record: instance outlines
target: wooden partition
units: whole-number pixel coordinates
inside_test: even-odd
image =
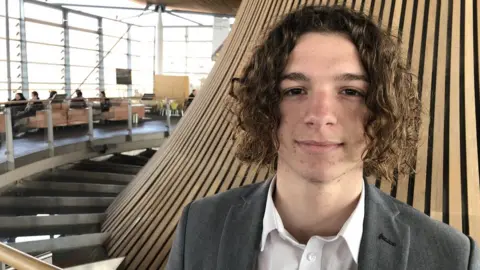
[[[189,93],[189,76],[177,76],[159,75],[155,75],[154,91],[156,98],[163,98],[167,97],[170,99],[177,99],[180,103],[188,97]]]
[[[232,77],[238,76],[262,30],[277,20],[280,16],[305,4],[340,4],[364,11],[403,40],[405,56],[420,80],[419,89],[425,112],[424,123],[421,129],[422,144],[419,148],[415,176],[400,179],[396,187],[373,180],[380,189],[426,213],[480,240],[479,146],[477,140],[479,97],[480,72],[479,65],[480,21],[479,0],[360,0],[343,2],[332,0],[243,0],[236,17],[235,25],[224,46],[222,54],[210,74],[202,90],[169,140],[110,207],[103,231],[112,232],[107,247],[110,257],[126,256],[125,263],[128,269],[156,269],[165,265],[172,242],[172,237],[183,207],[190,201],[243,185],[262,181],[273,172],[242,164],[233,157],[230,117],[222,108]]]

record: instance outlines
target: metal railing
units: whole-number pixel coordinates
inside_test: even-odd
[[[5,244],[0,242],[0,260],[3,268],[5,263],[6,264],[16,269],[27,270],[60,270],[62,269],[47,263],[41,260],[11,247]]]
[[[13,141],[14,135],[12,121],[12,112],[11,107],[4,107],[5,127],[5,139],[6,150],[5,152],[8,172],[15,169],[15,151]],[[47,144],[49,157],[53,157],[55,155],[54,150],[55,149],[54,142],[54,127],[52,115],[52,100],[39,100],[35,102],[47,103],[45,109],[47,116]],[[127,123],[128,121],[127,130],[128,134],[127,137],[127,141],[131,141],[133,133],[133,125],[132,100],[139,100],[142,98],[136,97],[131,97],[127,98],[119,97],[108,97],[109,100],[128,100]],[[102,101],[102,98],[85,98],[88,110],[88,139],[91,143],[95,138],[94,134],[93,103],[96,101]],[[172,114],[168,101],[165,105],[165,111],[167,126],[167,133],[170,134],[171,128],[171,120]],[[26,104],[32,101],[12,101],[8,102],[0,102],[0,105],[5,105]],[[74,99],[75,98],[65,98],[63,102]]]

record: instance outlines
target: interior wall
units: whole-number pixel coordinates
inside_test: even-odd
[[[237,15],[234,27],[224,46],[222,54],[212,71],[204,87],[166,145],[162,148],[143,171],[110,208],[102,230],[112,232],[107,248],[111,257],[125,256],[127,269],[147,269],[165,266],[172,241],[172,236],[183,207],[190,201],[243,185],[261,181],[269,176],[268,170],[242,164],[233,157],[229,115],[221,108],[232,78],[238,75],[254,44],[258,41],[262,29],[270,25],[281,15],[295,9],[304,4],[341,4],[363,11],[401,38],[406,58],[420,81],[419,90],[424,108],[423,125],[421,131],[423,142],[419,148],[415,174],[408,178],[399,179],[396,187],[373,181],[380,189],[413,206],[419,210],[468,234],[480,241],[479,147],[477,137],[480,74],[479,63],[480,24],[479,5],[478,0],[354,0],[345,2],[330,0],[263,0],[243,0]]]

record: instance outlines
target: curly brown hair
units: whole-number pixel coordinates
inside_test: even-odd
[[[230,92],[233,102],[229,108],[235,116],[236,157],[245,162],[263,165],[275,165],[279,143],[277,133],[280,122],[280,111],[279,107],[282,97],[278,87],[289,56],[299,38],[304,34],[309,32],[330,33],[345,34],[358,49],[361,61],[366,71],[369,83],[369,91],[364,100],[369,111],[369,116],[365,126],[365,135],[368,141],[363,155],[364,176],[373,176],[393,182],[394,170],[399,174],[410,174],[415,163],[420,121],[420,104],[415,78],[401,57],[400,42],[374,23],[364,14],[342,7],[308,6],[287,15],[267,33],[262,43],[256,47],[250,60],[244,69],[241,77]]]

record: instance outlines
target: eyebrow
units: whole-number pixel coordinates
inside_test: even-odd
[[[348,73],[344,73],[342,74],[337,75],[333,78],[337,81],[363,81],[367,83],[369,82],[367,77],[366,76],[362,74]],[[297,72],[291,72],[293,73],[289,73],[282,76],[280,81],[286,80],[297,81],[301,81],[308,82],[311,80],[305,74]]]

